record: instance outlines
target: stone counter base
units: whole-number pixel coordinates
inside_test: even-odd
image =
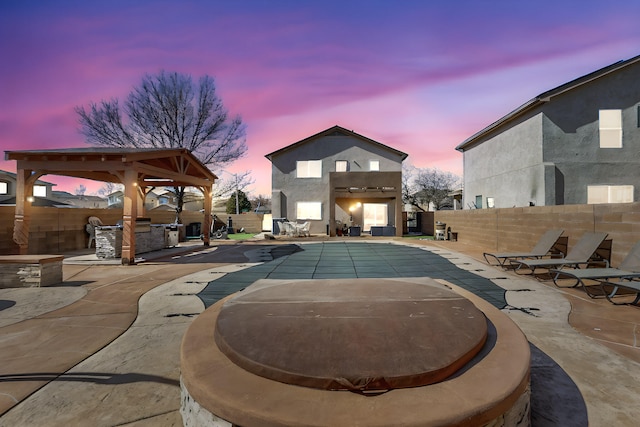
[[[62,268],[63,256],[59,255],[7,255],[5,256],[0,256],[0,288],[37,287],[53,285],[62,282],[63,278],[62,273]]]

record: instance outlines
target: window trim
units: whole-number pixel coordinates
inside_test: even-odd
[[[369,171],[380,171],[380,160],[378,159],[370,159],[369,162]],[[374,163],[378,166],[375,169],[371,167]]]
[[[337,172],[348,172],[349,170],[349,162],[346,160],[336,160],[334,165],[336,173]],[[344,163],[344,170],[338,170],[338,163]]]

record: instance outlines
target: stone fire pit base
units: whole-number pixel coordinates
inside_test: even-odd
[[[216,322],[223,305],[231,296],[206,310],[192,323],[184,337],[181,350],[181,379],[182,399],[181,412],[185,426],[247,427],[258,426],[388,426],[392,425],[415,426],[530,426],[530,353],[527,339],[517,326],[503,313],[475,295],[445,281],[421,277],[412,278],[384,279],[392,281],[443,287],[454,291],[470,301],[487,317],[490,327],[486,344],[476,357],[450,377],[438,383],[417,387],[395,389],[381,394],[368,396],[348,391],[325,390],[286,384],[253,374],[236,365],[223,354],[216,344],[214,336]],[[256,284],[299,282],[289,281],[259,280]]]

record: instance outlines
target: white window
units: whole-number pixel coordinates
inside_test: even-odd
[[[618,109],[614,110],[599,110],[599,124],[600,148],[622,148],[622,111]]]
[[[40,197],[46,197],[47,195],[46,190],[46,186],[40,185],[34,185],[33,188],[33,196]]]
[[[487,200],[487,208],[494,208],[495,206],[495,202],[493,197],[487,197],[486,202]]]
[[[379,171],[379,160],[370,160],[369,163],[369,170],[372,171]]]
[[[336,172],[347,172],[348,170],[348,162],[345,160],[337,160],[335,163],[335,168]]]
[[[322,175],[322,160],[309,160],[307,161],[297,161],[296,174],[297,178],[320,178]]]
[[[615,186],[605,185],[594,185],[592,186],[588,186],[588,197],[587,204],[610,203],[630,203],[634,202],[634,185],[619,185]]]
[[[363,231],[370,231],[371,226],[384,226],[388,225],[388,209],[387,204],[377,203],[363,203]]]
[[[321,202],[296,202],[296,220],[322,220],[322,206]]]
[[[8,194],[8,184],[5,182],[0,182],[0,194]]]

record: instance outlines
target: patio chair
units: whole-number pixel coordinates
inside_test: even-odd
[[[575,287],[582,286],[589,297],[594,298],[597,296],[613,296],[618,291],[617,287],[622,287],[624,283],[617,285],[612,292],[606,292],[602,284],[612,279],[624,280],[624,281],[640,279],[640,242],[638,242],[629,252],[619,267],[575,269],[571,270],[553,269],[549,271],[553,276],[554,284],[559,287]],[[593,286],[587,284],[585,281],[594,281],[593,285],[600,285],[599,287],[603,293],[593,293]],[[567,286],[558,282],[561,279],[571,279],[571,283]]]
[[[296,227],[297,235],[300,236],[306,237],[310,237],[310,224],[308,221],[301,224],[297,224]]]
[[[287,237],[292,237],[296,235],[296,229],[295,224],[287,221],[284,221],[282,224],[285,233]]]
[[[563,229],[552,229],[545,232],[540,238],[536,245],[528,252],[516,252],[494,253],[485,252],[483,255],[488,264],[507,268],[504,264],[508,261],[519,259],[538,259],[555,254],[565,256],[568,241],[568,237],[562,235]],[[492,264],[491,259],[497,260],[497,264]]]
[[[578,240],[575,246],[568,251],[566,257],[557,259],[532,259],[510,260],[516,273],[521,274],[528,274],[521,271],[525,270],[529,270],[529,274],[536,276],[537,269],[560,269],[565,267],[574,268],[579,268],[595,262],[604,263],[605,267],[609,267],[610,246],[611,241],[604,242],[608,233],[597,232],[599,233],[587,232]],[[608,253],[608,256],[601,256],[597,253],[603,245],[603,251]]]

